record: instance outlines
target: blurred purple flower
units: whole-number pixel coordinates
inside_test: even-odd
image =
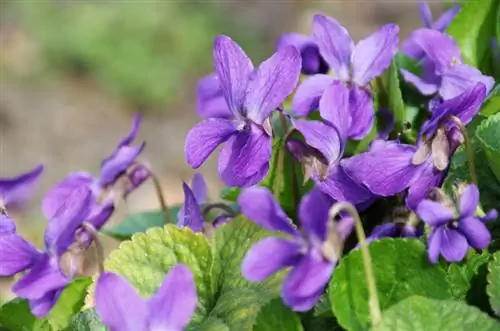
[[[268,237],[255,244],[247,253],[243,261],[241,269],[243,276],[250,281],[259,283],[284,268],[291,268],[283,282],[281,294],[285,303],[297,311],[306,311],[310,309],[316,304],[332,274],[336,264],[342,253],[343,241],[350,234],[353,224],[352,219],[344,218],[334,226],[334,223],[329,224],[329,210],[331,206],[331,202],[324,194],[317,190],[310,191],[302,200],[299,207],[299,216],[303,231],[296,230],[278,203],[267,189],[257,187],[247,189],[240,194],[238,202],[244,215],[257,224],[269,230],[284,232],[289,238],[279,237]]]
[[[390,64],[397,51],[399,29],[397,25],[389,24],[384,26],[366,39],[362,40],[355,46],[346,29],[332,18],[321,15],[315,15],[313,25],[313,37],[319,48],[320,54],[334,72],[335,77],[321,74],[315,75],[304,81],[297,90],[292,103],[292,108],[296,116],[306,116],[313,110],[318,108],[318,104],[326,88],[332,84],[334,80],[339,80],[347,84],[350,88],[349,103],[353,106],[352,115],[355,119],[349,129],[348,136],[352,139],[361,139],[368,134],[372,127],[374,113],[373,102],[368,85],[371,80],[381,74]]]
[[[0,213],[4,207],[7,210],[11,210],[20,208],[30,196],[38,179],[45,168],[41,165],[38,166],[27,172],[12,178],[0,178]]]
[[[244,52],[233,40],[226,36],[220,36],[215,39],[214,50],[214,59],[217,77],[222,87],[223,94],[231,114],[231,118],[210,117],[193,127],[187,135],[185,145],[185,154],[187,162],[192,168],[199,168],[217,147],[224,143],[219,160],[219,174],[226,185],[244,187],[254,185],[263,179],[268,173],[272,147],[271,136],[265,124],[272,112],[277,109],[297,85],[300,74],[300,55],[294,47],[289,47],[281,49],[255,69],[251,61]]]
[[[484,223],[496,219],[498,215],[496,210],[492,210],[484,217],[480,217],[476,216],[476,212],[479,202],[479,189],[474,185],[469,185],[460,197],[459,212],[458,216],[455,215],[455,211],[451,210],[437,202],[430,200],[424,200],[419,203],[417,209],[417,213],[421,219],[431,227],[431,233],[429,237],[429,243],[428,252],[429,260],[433,263],[437,263],[440,254],[449,262],[458,262],[463,260],[470,246],[475,249],[481,250],[487,247],[491,241],[491,235]]]
[[[327,64],[320,54],[318,46],[313,38],[299,33],[286,33],[281,35],[277,42],[276,47],[278,50],[289,46],[293,46],[300,52],[302,60],[302,73],[306,75],[323,74],[328,73],[329,68]]]
[[[342,82],[336,81],[329,86],[322,97],[319,105],[321,117],[325,121],[297,120],[293,121],[295,127],[304,137],[307,144],[319,152],[308,152],[307,147],[300,151],[296,149],[294,153],[306,168],[306,177],[310,174],[319,189],[337,201],[346,201],[356,204],[369,200],[373,196],[368,190],[348,177],[340,166],[339,163],[343,155],[344,149],[347,143],[349,131],[357,122],[354,117],[349,102],[350,91]]]
[[[146,300],[133,288],[127,280],[113,273],[107,272],[100,276],[96,284],[95,295],[96,312],[104,324],[114,331],[152,331],[159,330],[182,331],[189,323],[197,305],[196,286],[192,272],[184,265],[178,264],[169,271],[156,293],[150,298]]]
[[[177,216],[177,225],[180,227],[189,227],[195,232],[202,232],[204,229],[204,220],[200,206],[206,202],[207,192],[207,187],[204,179],[202,175],[197,173],[193,177],[191,185],[191,189],[186,183],[183,183],[184,199],[184,203],[180,209]]]
[[[369,243],[375,240],[378,240],[386,237],[399,238],[399,237],[406,238],[412,238],[419,237],[422,233],[414,226],[409,224],[401,223],[391,222],[376,226],[371,233],[367,238],[366,242]]]
[[[451,37],[438,31],[429,29],[421,28],[413,32],[410,36],[407,42],[413,49],[423,51],[425,55],[422,64],[424,76],[420,77],[406,70],[401,69],[402,76],[407,82],[415,86],[423,95],[432,95],[437,93],[445,100],[453,98],[461,94],[468,89],[474,87],[478,83],[485,84],[487,95],[495,83],[492,77],[484,75],[477,69],[462,62],[461,58],[460,49]]]

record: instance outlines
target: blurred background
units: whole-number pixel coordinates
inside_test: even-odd
[[[83,170],[98,172],[101,160],[112,151],[121,137],[128,132],[133,114],[140,111],[144,119],[139,136],[148,142],[144,155],[160,178],[169,203],[182,202],[181,180],[190,180],[194,172],[185,163],[183,153],[184,138],[189,128],[199,120],[195,108],[195,84],[200,77],[212,71],[212,41],[217,34],[227,34],[239,43],[257,64],[273,52],[276,38],[283,32],[297,31],[309,34],[313,13],[323,12],[336,18],[349,30],[354,40],[359,40],[383,24],[392,22],[400,25],[402,38],[421,24],[416,0],[339,0],[335,1],[227,0],[218,1],[204,0],[125,1],[45,0],[17,1],[0,0],[0,177],[7,177],[30,169],[40,162],[47,166],[34,199],[24,214],[15,216],[21,232],[41,247],[45,221],[39,211],[40,198],[48,189],[69,172]],[[115,217],[115,222],[131,211],[154,209],[158,207],[152,186],[145,185]],[[200,170],[207,178],[211,198],[216,199],[221,185],[217,178],[215,156]],[[430,2],[436,17],[444,8],[444,1]]]

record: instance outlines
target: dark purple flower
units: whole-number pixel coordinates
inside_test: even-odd
[[[372,231],[370,235],[366,241],[367,243],[387,237],[398,238],[400,237],[405,238],[412,238],[419,237],[422,233],[415,226],[405,223],[393,222],[377,225]]]
[[[470,246],[475,249],[481,250],[487,247],[491,241],[491,235],[484,223],[498,218],[496,210],[492,210],[484,217],[480,217],[476,216],[476,212],[479,202],[479,191],[475,185],[469,185],[464,191],[460,198],[459,209],[459,215],[457,216],[454,210],[448,208],[437,202],[430,200],[423,200],[419,203],[416,211],[419,217],[431,227],[431,233],[429,237],[429,245],[428,250],[429,260],[433,263],[437,263],[440,254],[449,262],[458,262],[463,260]]]
[[[38,179],[45,168],[41,165],[38,166],[27,172],[12,178],[0,178],[0,211],[4,208],[7,210],[20,208],[23,204],[30,196]]]
[[[192,273],[186,266],[179,264],[171,269],[155,294],[150,298],[146,300],[132,287],[128,281],[114,273],[107,272],[100,276],[96,285],[95,295],[96,311],[102,322],[113,331],[154,331],[158,330],[181,331],[188,325],[195,310],[197,304],[195,280]]]
[[[207,187],[203,177],[201,174],[195,174],[192,179],[191,188],[185,183],[183,183],[184,199],[184,203],[180,209],[177,216],[177,225],[180,227],[189,227],[195,232],[202,232],[204,229],[204,220],[200,206],[206,202],[207,191]]]
[[[309,153],[305,150],[302,155],[298,155],[299,160],[306,164],[306,175],[310,172],[313,179],[321,190],[337,201],[347,201],[356,204],[369,200],[373,196],[368,190],[348,177],[339,164],[343,154],[350,130],[357,121],[349,101],[350,92],[341,81],[335,81],[327,88],[320,102],[320,113],[324,121],[297,120],[293,121],[295,128],[304,136],[306,143],[320,153]]]
[[[300,52],[302,60],[302,73],[306,75],[323,74],[327,74],[329,69],[328,65],[321,56],[319,52],[319,49],[315,41],[311,37],[297,33],[286,33],[281,35],[277,42],[276,48],[279,49],[289,46],[293,46]]]
[[[361,139],[368,134],[372,127],[374,114],[373,103],[368,84],[374,78],[381,74],[390,64],[397,51],[399,27],[390,23],[384,26],[366,39],[362,40],[355,46],[346,29],[332,18],[321,15],[315,15],[313,26],[313,36],[320,50],[320,54],[334,72],[335,77],[321,74],[315,75],[304,81],[297,90],[292,103],[292,109],[297,116],[306,116],[313,110],[318,108],[318,103],[326,88],[331,85],[333,81],[339,80],[347,84],[350,88],[351,93],[348,99],[354,110],[352,116],[357,119],[351,125],[348,136],[352,139]]]
[[[224,143],[219,160],[219,175],[227,185],[245,187],[254,185],[263,179],[268,172],[272,146],[271,137],[264,125],[273,111],[280,106],[297,85],[300,74],[300,55],[294,47],[289,47],[281,49],[255,69],[251,61],[240,47],[227,36],[218,36],[214,45],[214,59],[216,72],[227,104],[232,114],[231,118],[210,117],[193,127],[189,132],[186,138],[185,149],[186,160],[191,167],[196,168],[200,167],[214,150],[220,145]]]
[[[407,41],[413,49],[424,51],[425,56],[422,63],[423,71],[422,77],[417,76],[407,70],[401,69],[401,72],[405,80],[413,85],[424,95],[432,95],[437,93],[445,100],[453,98],[461,94],[465,91],[481,83],[486,86],[486,93],[487,95],[495,83],[492,77],[484,75],[477,69],[466,64],[462,63],[460,49],[451,37],[436,30],[421,28],[413,32]]]
[[[268,237],[255,244],[247,253],[243,261],[241,269],[243,276],[250,281],[259,282],[264,280],[284,268],[291,268],[283,282],[281,294],[285,303],[297,311],[306,311],[312,308],[318,301],[342,253],[343,241],[351,232],[353,223],[351,219],[344,218],[336,224],[329,220],[329,209],[332,203],[324,194],[317,190],[311,191],[303,198],[299,207],[299,216],[303,232],[296,229],[268,190],[264,188],[256,187],[247,189],[240,194],[238,202],[244,215],[259,225],[269,230],[284,232],[288,237]]]

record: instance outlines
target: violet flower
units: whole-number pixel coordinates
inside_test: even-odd
[[[305,75],[324,74],[328,73],[329,69],[328,65],[320,54],[318,46],[313,38],[299,33],[286,33],[281,35],[277,42],[276,47],[278,50],[288,46],[293,46],[300,52],[302,61],[302,73]]]
[[[0,213],[3,209],[12,210],[20,208],[30,196],[36,183],[45,168],[41,165],[38,166],[27,172],[12,178],[0,178]]]
[[[216,72],[227,104],[232,114],[231,118],[211,117],[194,126],[187,135],[185,145],[185,153],[188,164],[193,168],[199,168],[209,156],[220,144],[224,143],[219,159],[219,174],[224,183],[231,186],[245,187],[254,185],[263,179],[268,173],[272,147],[272,141],[269,127],[265,124],[273,111],[278,108],[297,85],[300,73],[300,55],[294,47],[288,47],[281,49],[255,69],[251,61],[244,52],[233,40],[226,36],[220,36],[215,39],[214,50],[214,59]]]
[[[96,311],[102,322],[113,331],[154,331],[158,330],[181,331],[188,325],[196,308],[197,302],[195,281],[192,273],[186,266],[179,264],[171,269],[155,294],[150,298],[146,300],[142,298],[127,280],[114,273],[107,272],[100,276],[96,284],[95,297]]]
[[[397,238],[415,238],[421,236],[421,231],[414,226],[406,223],[395,222],[391,222],[376,226],[366,240],[367,245],[373,241],[388,237]]]
[[[304,81],[297,90],[292,103],[293,112],[298,116],[306,116],[313,110],[318,108],[318,103],[326,88],[336,80],[344,81],[350,88],[350,95],[349,102],[353,106],[352,115],[356,119],[349,128],[348,137],[352,139],[361,139],[368,134],[372,127],[374,114],[373,103],[368,84],[374,78],[381,74],[390,64],[397,51],[399,29],[397,25],[389,24],[384,26],[376,32],[360,42],[355,46],[346,29],[332,18],[321,15],[315,15],[313,25],[313,35],[322,56],[334,72],[335,77],[321,74],[315,75]]]
[[[348,175],[355,181],[363,184],[374,194],[385,197],[395,195],[408,189],[408,195],[405,202],[409,208],[414,210],[422,199],[425,199],[432,188],[440,186],[448,168],[451,156],[463,139],[459,131],[449,120],[450,115],[456,116],[465,124],[469,123],[479,110],[481,105],[485,98],[485,88],[481,83],[456,97],[445,101],[433,110],[433,117],[422,126],[423,136],[418,146],[388,142],[384,145],[342,161],[341,165]]]
[[[336,81],[329,86],[321,99],[319,107],[321,116],[325,121],[297,120],[293,121],[295,127],[304,137],[307,144],[317,150],[319,154],[306,152],[298,156],[299,160],[306,164],[306,178],[311,172],[311,176],[316,183],[319,189],[337,201],[346,201],[356,204],[367,201],[374,196],[369,191],[346,175],[339,163],[342,157],[348,138],[348,132],[356,121],[351,112],[351,108],[348,88],[341,81]]]
[[[473,87],[478,83],[483,83],[486,87],[486,93],[487,95],[495,83],[492,77],[484,75],[477,69],[462,62],[460,49],[451,37],[438,31],[429,29],[421,28],[413,32],[410,36],[407,42],[414,50],[421,50],[426,54],[422,64],[424,76],[420,77],[406,70],[401,69],[402,76],[407,82],[415,86],[423,95],[432,95],[437,93],[445,100],[453,98]]]
[[[476,212],[479,202],[479,189],[474,185],[469,185],[464,191],[460,198],[459,211],[459,215],[456,215],[454,210],[448,208],[437,202],[425,199],[418,204],[417,213],[421,219],[431,227],[431,233],[429,237],[429,243],[428,252],[429,260],[433,263],[437,263],[440,254],[449,262],[457,262],[462,261],[470,247],[479,250],[487,248],[491,241],[491,235],[484,223],[496,219],[498,215],[496,210],[492,210],[484,217],[480,217],[476,216]]]
[[[242,275],[248,280],[254,282],[262,281],[284,268],[291,268],[283,282],[281,293],[284,302],[296,311],[306,311],[312,308],[317,302],[330,278],[342,252],[343,241],[350,234],[353,225],[352,218],[344,219],[336,224],[329,222],[329,209],[332,203],[324,194],[317,190],[310,191],[302,200],[299,207],[299,216],[303,232],[296,229],[272,195],[268,189],[257,187],[247,189],[240,194],[238,202],[244,215],[259,225],[269,230],[283,232],[288,237],[268,237],[255,244],[247,253],[243,261],[241,269]]]
[[[197,173],[193,177],[191,185],[191,189],[186,183],[183,183],[184,199],[184,203],[180,209],[177,216],[177,225],[180,227],[189,227],[195,232],[202,232],[204,229],[204,220],[200,206],[206,202],[207,190],[206,184],[202,175]]]
[[[199,115],[204,118],[231,118],[232,114],[225,99],[220,82],[216,74],[212,73],[204,77],[198,81],[196,89],[196,108]]]

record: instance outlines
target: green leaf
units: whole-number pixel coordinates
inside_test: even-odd
[[[372,330],[377,331],[468,331],[473,330],[490,331],[499,330],[500,323],[474,307],[469,306],[462,302],[447,300],[435,300],[419,296],[412,296],[385,311],[382,316],[382,321],[380,325]]]
[[[484,116],[490,116],[496,114],[500,111],[500,84],[497,84],[490,93],[489,95],[483,104],[481,109],[480,114]],[[500,9],[499,12],[500,14]]]
[[[100,321],[94,309],[88,309],[79,313],[72,318],[69,326],[65,331],[106,331],[107,329]]]
[[[194,326],[188,327],[188,331],[230,331],[230,330],[226,324],[220,319],[213,317],[209,317],[208,319],[204,320],[201,324]]]
[[[180,228],[170,224],[162,228],[152,228],[143,233],[133,235],[131,241],[123,242],[118,250],[113,251],[105,263],[105,268],[109,271],[115,272],[125,277],[143,296],[148,297],[156,292],[169,270],[178,263],[186,264],[194,274],[197,287],[198,303],[197,318],[207,315],[213,295],[210,271],[212,267],[213,259],[211,248],[205,236],[199,233],[194,233],[188,228]]]
[[[492,260],[488,266],[489,272],[487,278],[488,283],[487,287],[487,291],[489,298],[490,304],[492,309],[497,316],[500,316],[500,252],[496,252],[493,256]]]
[[[254,326],[253,331],[274,331],[278,330],[297,331],[304,331],[298,315],[289,308],[283,304],[282,298],[277,298],[272,300],[261,308],[257,316]]]
[[[488,263],[491,255],[486,250],[485,252],[469,254],[465,262],[457,263],[453,263],[448,267],[447,280],[450,286],[450,292],[454,298],[461,300],[465,300],[468,292],[472,286],[471,281],[479,272],[480,268]]]
[[[72,316],[76,314],[83,307],[88,288],[93,281],[90,277],[76,278],[64,289],[59,299],[54,307],[46,318],[55,330],[61,330],[67,327],[70,321]]]
[[[500,112],[483,121],[479,126],[476,131],[476,136],[479,142],[481,143],[486,155],[488,159],[490,168],[500,182]]]
[[[127,215],[125,219],[120,223],[108,229],[102,229],[101,232],[116,239],[123,240],[129,239],[133,234],[138,233],[146,232],[148,229],[156,227],[163,227],[166,221],[165,214],[161,211],[147,211],[143,212],[140,212]],[[172,222],[176,222],[177,218],[177,214],[181,206],[171,206],[168,211],[169,215],[169,220]]]
[[[381,308],[384,310],[408,297],[415,295],[421,295],[437,299],[446,299],[451,297],[445,271],[441,266],[429,264],[426,248],[418,239],[394,239],[388,238],[373,242],[369,245]],[[354,250],[341,260],[334,273],[329,286],[329,292],[334,314],[341,326],[349,330],[365,330],[369,325],[368,291],[362,257],[360,250]]]
[[[0,307],[0,326],[4,327],[10,330],[29,331],[34,330],[37,320],[35,316],[31,314],[28,303],[27,301],[19,298],[16,298],[6,303]]]
[[[462,5],[461,9],[447,29],[447,33],[452,36],[457,43],[461,50],[462,57],[465,63],[478,68],[483,60],[487,55],[490,50],[490,44],[495,32],[495,19],[498,0],[475,0],[473,1],[468,1]]]
[[[220,195],[223,200],[232,201],[232,202],[236,202],[240,193],[241,193],[241,189],[237,187],[224,187],[221,192]]]

